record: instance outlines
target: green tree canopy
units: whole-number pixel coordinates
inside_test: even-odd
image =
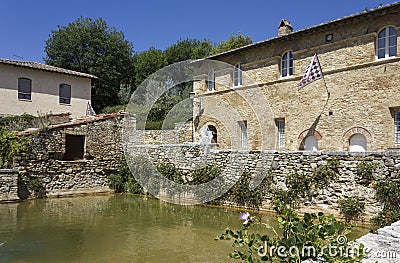
[[[95,75],[99,78],[93,81],[92,96],[93,107],[98,111],[104,107],[119,104],[118,95],[121,85],[130,85],[133,80],[133,46],[130,41],[126,41],[123,33],[110,26],[101,18],[97,19],[85,18],[81,17],[77,21],[70,23],[66,26],[58,26],[58,30],[52,30],[51,34],[45,45],[45,50],[46,56],[44,60],[47,64],[55,66],[87,73]]]
[[[222,41],[214,46],[212,53],[212,54],[216,54],[228,51],[237,48],[245,46],[253,43],[251,37],[247,35],[245,37],[242,33],[236,34],[238,35],[232,34],[226,41]]]
[[[197,59],[206,57],[210,55],[212,51],[212,46],[210,41],[206,40],[202,41],[195,39],[187,39],[183,40],[179,40],[175,43],[170,46],[165,50],[165,54],[168,64],[171,64],[191,59]]]
[[[154,47],[150,47],[148,50],[135,54],[133,62],[134,68],[134,86],[137,87],[149,76],[167,65],[167,62],[165,54],[162,50],[159,50]]]

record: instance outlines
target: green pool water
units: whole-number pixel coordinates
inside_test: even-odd
[[[238,218],[240,211],[223,208],[200,206],[183,206],[166,203],[157,199],[131,195],[107,195],[31,200],[18,203],[0,204],[0,262],[158,262],[237,262],[229,260],[227,256],[232,249],[231,243],[227,241],[214,241],[215,237],[223,232],[227,226],[238,229],[242,226]],[[263,221],[271,224],[275,222],[271,216],[262,214]],[[367,233],[369,229],[357,228],[354,234],[358,236]]]

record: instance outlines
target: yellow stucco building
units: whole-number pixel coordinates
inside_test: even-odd
[[[34,62],[0,59],[0,116],[15,115],[19,115],[26,113],[37,116],[38,112],[42,114],[47,114],[51,113],[56,114],[70,112],[72,117],[78,117],[86,115],[86,112],[91,101],[91,80],[96,78],[95,76],[88,74],[65,69]]]

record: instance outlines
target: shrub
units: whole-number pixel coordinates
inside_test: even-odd
[[[349,198],[340,199],[338,202],[340,213],[344,216],[346,221],[348,222],[350,221],[359,219],[365,211],[365,203],[360,200],[360,198],[354,197],[347,197]]]
[[[191,177],[194,179],[188,184],[200,184],[208,182],[221,175],[221,169],[214,165],[208,165],[204,167],[199,169],[196,169],[192,172]]]
[[[262,203],[262,192],[258,189],[250,190],[249,186],[251,178],[251,174],[247,172],[243,172],[240,178],[235,184],[228,192],[228,196],[229,196],[231,201],[235,202],[236,204],[249,207],[258,209]]]
[[[298,207],[300,199],[310,197],[312,193],[313,184],[312,178],[305,174],[298,173],[294,173],[289,175],[286,179],[286,184],[287,190],[276,188],[271,190],[272,196],[272,200],[275,210],[280,211],[284,209],[287,204],[292,208]]]
[[[140,185],[135,179],[130,170],[129,167],[125,161],[121,164],[121,165],[117,172],[112,174],[108,175],[109,185],[109,187],[118,193],[121,192],[127,192],[135,194],[144,194],[143,188]]]
[[[385,226],[400,220],[400,183],[396,181],[392,181],[387,179],[376,182],[378,183],[375,186],[376,191],[375,196],[376,199],[383,204],[383,210],[372,220],[375,225],[381,227]]]
[[[109,187],[115,191],[117,193],[124,192],[126,191],[125,186],[126,178],[124,178],[121,174],[117,173],[118,174],[110,174],[108,177],[109,183]]]
[[[160,174],[166,178],[176,183],[182,184],[183,182],[184,184],[183,174],[178,170],[174,164],[168,163],[162,163],[157,166],[157,169]]]
[[[362,161],[357,164],[357,174],[360,179],[361,179],[359,182],[364,185],[368,185],[375,179],[374,176],[374,172],[377,166],[375,163],[364,161]]]
[[[24,114],[17,116],[0,117],[0,127],[2,127],[8,130],[17,131],[21,131],[30,128],[38,126],[37,123],[37,118],[32,115],[24,113]]]
[[[124,111],[127,105],[117,105],[113,106],[108,106],[102,109],[101,113],[109,114],[112,113],[116,113],[120,111]]]
[[[332,180],[337,178],[338,171],[339,161],[334,159],[327,159],[327,164],[323,165],[320,166],[315,169],[313,175],[313,181],[318,187],[322,188],[329,184]]]
[[[27,179],[27,184],[30,190],[33,191],[34,196],[37,198],[41,198],[45,197],[46,193],[45,187],[44,187],[42,179],[40,177],[28,176]]]
[[[263,261],[274,262],[302,262],[310,259],[314,262],[361,262],[365,256],[363,244],[348,244],[346,236],[350,233],[351,227],[342,222],[336,220],[333,215],[326,216],[321,212],[317,214],[311,213],[305,213],[302,219],[292,210],[288,206],[278,214],[276,219],[279,224],[279,231],[267,224],[262,223],[260,219],[253,217],[247,212],[243,213],[240,218],[245,221],[241,230],[232,230],[229,228],[221,235],[216,238],[216,240],[233,240],[234,251],[228,255],[234,259],[238,259],[247,262],[259,262]],[[258,233],[263,226],[262,233]],[[272,232],[272,234],[265,234],[265,232]],[[352,255],[354,251],[360,252]],[[312,247],[314,249],[303,249]],[[338,253],[341,251],[346,253]]]
[[[13,164],[13,160],[14,156],[18,154],[18,153],[26,148],[27,144],[27,138],[22,136],[17,136],[16,132],[6,130],[5,128],[0,127],[0,168],[12,168]]]

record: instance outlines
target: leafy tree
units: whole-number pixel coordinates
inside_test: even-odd
[[[247,35],[245,37],[242,33],[236,34],[238,35],[233,34],[225,41],[221,41],[221,42],[215,45],[212,51],[212,54],[215,54],[225,52],[230,50],[248,45],[253,43],[251,37]]]
[[[133,48],[132,43],[126,40],[123,33],[110,26],[101,18],[97,19],[85,18],[82,17],[74,22],[70,23],[66,26],[58,26],[58,30],[52,30],[51,34],[45,45],[45,50],[46,56],[44,60],[47,64],[55,66],[87,73],[95,75],[99,78],[93,82],[92,97],[93,106],[97,110],[120,103],[117,95],[122,84],[131,84],[133,77]]]
[[[192,59],[196,59],[203,58],[207,57],[212,54],[212,51],[213,47],[210,41],[209,40],[205,40],[199,43],[200,44],[193,48]]]
[[[186,39],[184,40],[179,40],[174,44],[168,47],[165,51],[165,53],[168,64],[171,64],[191,59],[196,59],[203,58],[211,54],[212,48],[211,42],[206,40],[202,41],[195,39]]]
[[[156,47],[150,47],[149,49],[140,53],[134,55],[134,73],[135,75],[134,86],[137,87],[147,78],[153,73],[167,65],[167,61],[164,52],[155,48]]]

